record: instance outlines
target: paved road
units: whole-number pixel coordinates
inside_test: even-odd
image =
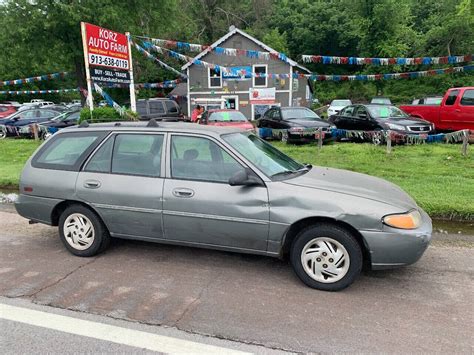
[[[69,254],[59,241],[56,228],[39,225],[30,225],[18,215],[2,210],[0,214],[0,297],[17,298],[36,304],[93,314],[150,325],[166,326],[189,333],[263,346],[268,350],[273,349],[300,352],[427,352],[472,353],[474,349],[473,329],[474,325],[474,236],[452,236],[436,235],[433,244],[417,264],[402,269],[380,272],[365,272],[351,288],[339,293],[322,292],[306,288],[294,275],[288,263],[269,258],[129,241],[116,241],[106,253],[94,258],[78,258]]]

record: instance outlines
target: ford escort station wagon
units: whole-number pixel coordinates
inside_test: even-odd
[[[16,203],[18,213],[29,220],[58,227],[60,239],[72,254],[84,257],[96,255],[106,248],[112,238],[122,238],[289,258],[296,274],[307,286],[323,290],[334,291],[347,287],[356,279],[364,265],[376,269],[394,268],[416,262],[428,246],[432,230],[431,219],[403,190],[387,181],[367,175],[337,169],[301,164],[281,152],[252,133],[233,128],[176,123],[157,123],[153,120],[148,122],[82,125],[62,130],[46,141],[27,162],[21,176],[19,197]]]

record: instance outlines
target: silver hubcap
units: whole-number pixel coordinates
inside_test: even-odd
[[[326,283],[333,283],[339,281],[347,274],[350,264],[350,258],[348,253],[342,244],[335,240],[330,238],[321,237],[313,239],[306,244],[301,253],[301,262],[306,273],[313,279],[319,282]]]
[[[87,217],[79,213],[75,213],[68,216],[64,224],[63,229],[64,234],[65,238],[69,245],[75,249],[80,250],[85,250],[89,248],[94,241],[95,233],[94,228],[91,221]]]

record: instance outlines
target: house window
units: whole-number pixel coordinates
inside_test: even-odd
[[[266,78],[267,70],[267,65],[253,65],[253,74],[254,72],[253,79],[253,86],[256,87],[267,87],[267,76]],[[255,75],[263,75],[261,74],[265,74],[264,76],[258,77]]]
[[[222,82],[221,71],[217,71],[211,68],[208,68],[209,74],[209,83],[208,87],[211,88],[221,88],[222,86]]]

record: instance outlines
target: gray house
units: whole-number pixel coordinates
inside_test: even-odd
[[[193,58],[228,68],[232,73],[225,73],[190,62],[183,66],[182,70],[188,75],[187,88],[187,107],[182,108],[189,114],[199,104],[207,109],[228,108],[240,110],[248,119],[256,119],[272,106],[309,106],[311,98],[311,90],[307,78],[292,78],[294,73],[308,74],[310,71],[289,58],[285,60],[279,59],[274,56],[267,59],[261,59],[244,55],[233,56],[218,54],[212,50],[207,49]],[[231,26],[228,33],[211,45],[211,49],[217,47],[275,53],[273,49],[238,28]],[[276,76],[268,77],[256,77],[250,73],[281,74],[290,74],[285,78]]]

